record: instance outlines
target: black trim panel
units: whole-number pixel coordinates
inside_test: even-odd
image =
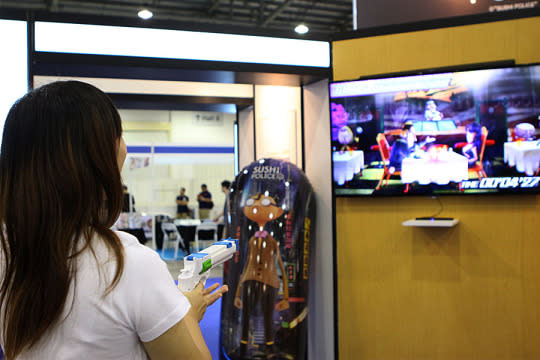
[[[111,78],[178,81],[190,81],[268,85],[298,86],[315,82],[329,77],[330,69],[326,68],[320,68],[258,64],[253,64],[226,62],[200,61],[156,58],[113,56],[105,55],[71,54],[64,53],[34,52],[34,75],[53,76],[100,77]]]
[[[34,63],[33,59],[35,54],[34,43],[35,45],[35,29],[34,22],[30,21],[27,21],[27,82],[27,86],[29,91],[34,88]]]
[[[59,64],[85,64],[123,66],[163,67],[167,68],[218,70],[224,71],[247,72],[279,73],[286,74],[316,75],[323,76],[328,74],[330,68],[319,67],[297,66],[267,64],[251,63],[227,62],[196,60],[189,60],[162,58],[104,55],[61,53],[36,51],[36,55],[35,60],[40,63]]]
[[[355,79],[332,81],[329,83],[338,83],[363,80],[376,79],[393,78],[418,75],[435,74],[449,72],[459,72],[476,70],[489,69],[512,67],[516,66],[516,63],[514,59],[507,59],[498,61],[464,64],[439,67],[409,70],[398,72],[365,75]]]
[[[253,98],[236,98],[192,96],[166,95],[142,94],[112,93],[108,93],[117,108],[122,109],[160,110],[198,111],[221,112],[231,113],[236,111],[236,107],[246,107],[253,104]]]
[[[152,102],[171,103],[179,103],[186,104],[184,103],[201,104],[230,104],[243,105],[245,106],[253,104],[253,98],[222,97],[200,96],[172,95],[139,94],[121,93],[107,93],[113,100],[124,101]]]

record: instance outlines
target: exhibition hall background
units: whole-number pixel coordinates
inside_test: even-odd
[[[150,169],[135,167],[136,192],[144,187],[151,196],[140,198],[141,207],[153,211],[172,211],[166,200],[177,190],[176,178],[180,171],[176,166],[188,157],[211,158],[214,163],[206,163],[204,167],[216,170],[220,160],[230,172],[211,178],[217,208],[223,199],[217,180],[234,176],[235,160],[237,169],[265,156],[287,158],[305,171],[315,189],[319,219],[313,239],[314,249],[311,269],[308,350],[310,359],[328,359],[334,357],[334,310],[333,293],[333,265],[331,192],[329,138],[328,76],[330,67],[329,42],[291,39],[188,32],[163,29],[81,25],[64,23],[28,22],[18,19],[0,20],[0,34],[12,34],[4,41],[0,61],[0,76],[10,80],[0,83],[0,115],[4,120],[10,105],[30,88],[56,80],[76,79],[92,83],[110,95],[115,101],[155,106],[157,102],[161,111],[140,111],[141,107],[122,106],[123,125],[128,140],[144,145],[166,142],[168,146],[180,145],[192,153],[153,153],[150,157]],[[195,115],[219,115],[224,127],[194,125]],[[202,107],[232,104],[235,111],[202,112]],[[195,40],[198,46],[169,46]],[[144,159],[149,154],[134,152],[127,155]],[[230,156],[231,140],[237,145],[234,156]],[[192,177],[193,184],[197,186],[203,177]],[[196,111],[185,112],[185,107],[196,107]],[[319,158],[309,158],[304,155],[310,152]],[[235,43],[227,45],[223,42],[231,38]],[[194,154],[194,147],[202,150]],[[142,44],[134,47],[133,41]],[[218,143],[217,137],[226,143]]]
[[[288,140],[281,148],[305,170],[317,193],[317,222],[312,277],[309,354],[310,359],[330,359],[334,357],[334,326],[338,332],[337,345],[340,359],[431,359],[443,360],[466,359],[539,359],[540,354],[540,262],[537,255],[540,251],[537,232],[540,206],[538,196],[496,196],[440,197],[444,211],[439,215],[459,218],[460,224],[456,228],[444,229],[405,228],[401,224],[403,220],[435,213],[439,207],[438,199],[420,197],[378,198],[337,198],[332,203],[327,80],[322,80],[308,85],[282,87],[280,102],[272,102],[279,89],[254,86],[248,98],[253,99],[254,107],[244,109],[237,114],[240,167],[263,155],[277,151],[274,140],[279,134],[271,125],[276,118],[290,120],[279,123],[287,128]],[[536,38],[540,25],[538,17],[332,41],[332,60],[333,80],[355,79],[361,76],[513,59],[518,64],[540,62],[540,47]],[[26,51],[26,33],[7,46],[15,62],[8,63],[10,56],[2,57],[0,69],[2,77],[12,76],[20,62],[17,53]],[[5,83],[0,85],[0,100],[10,103],[27,91]],[[333,286],[337,286],[337,319],[334,318]],[[8,24],[26,30],[26,21]],[[270,114],[277,104],[281,104],[285,110]],[[332,222],[335,218],[335,250],[333,246]],[[28,70],[24,69],[22,82],[26,85]],[[12,84],[21,84],[20,78]]]
[[[440,216],[457,217],[461,224],[451,229],[402,227],[403,220],[434,214],[439,210],[438,200],[424,197],[367,198],[336,198],[336,210],[339,359],[402,360],[511,359],[531,360],[540,358],[540,246],[538,231],[540,216],[540,200],[537,195],[521,196],[486,196],[440,197],[444,209]],[[540,46],[538,42],[540,17],[336,41],[332,44],[334,80],[356,79],[360,76],[513,59],[519,64],[540,62]]]

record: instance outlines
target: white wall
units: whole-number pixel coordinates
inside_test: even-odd
[[[217,125],[196,125],[195,118],[196,115],[212,115],[216,113],[202,112],[180,111],[173,111],[171,114],[171,142],[176,143],[190,145],[227,146],[233,146],[234,139],[233,126],[236,119],[236,114],[221,113],[217,113],[217,116],[221,116],[223,119],[222,123]]]
[[[309,299],[310,298],[308,355],[310,360],[325,360],[334,358],[334,328],[335,324],[334,311],[333,249],[332,210],[331,158],[330,143],[330,121],[328,95],[328,83],[326,80],[304,87],[304,117],[306,174],[314,188],[316,198],[317,210],[314,241],[315,245],[314,253],[312,257],[312,268]]]
[[[254,111],[252,106],[248,108],[240,111],[238,115],[238,130],[239,134],[238,137],[239,167],[239,171],[243,168],[248,165],[255,160],[254,145],[254,137],[253,133],[254,125]]]
[[[0,137],[3,132],[3,128],[6,117],[9,110],[15,101],[26,93],[28,89],[27,50],[27,26],[25,21],[0,20],[0,99]]]
[[[256,159],[264,157],[278,158],[287,160],[302,168],[301,113],[300,87],[259,85],[255,85],[255,122],[256,144]]]
[[[175,199],[181,186],[186,188],[186,193],[190,199],[190,207],[197,209],[196,195],[200,192],[200,184],[205,183],[213,196],[215,206],[212,213],[218,213],[223,209],[224,199],[220,184],[222,180],[234,180],[234,154],[173,154],[169,156],[161,155],[152,158],[148,167],[129,169],[130,155],[123,169],[122,175],[136,201],[136,209],[140,212],[158,212],[173,216],[176,212]],[[169,144],[191,146],[234,146],[233,125],[236,118],[236,114],[186,111],[120,110],[124,128],[124,139],[128,145],[161,144]],[[202,125],[194,119],[197,114],[211,116],[219,115],[223,119],[219,122],[209,122],[214,125]]]

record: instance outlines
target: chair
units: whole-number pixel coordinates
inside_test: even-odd
[[[178,256],[178,249],[180,245],[182,248],[187,254],[187,249],[183,239],[179,232],[174,223],[170,222],[162,222],[161,227],[164,236],[163,241],[163,246],[161,252],[162,258],[165,260],[176,260]],[[174,242],[174,258],[166,257],[165,254],[166,244],[171,241]]]
[[[203,221],[197,227],[195,233],[195,241],[196,251],[200,251],[199,242],[199,232],[202,231],[208,232],[212,232],[213,243],[218,241],[218,224],[214,223],[210,221],[207,222]]]
[[[477,175],[479,180],[480,179],[487,176],[483,168],[483,157],[487,141],[488,131],[486,127],[482,127],[481,132],[481,147],[480,152],[478,156],[478,160],[476,161],[475,165],[469,168],[469,172],[475,172]]]
[[[389,177],[393,175],[397,175],[401,176],[401,171],[395,171],[391,173],[388,166],[390,157],[390,150],[391,148],[388,143],[384,134],[383,133],[379,133],[376,138],[378,149],[380,153],[384,168],[383,169],[383,173],[376,188],[376,191],[380,189],[386,177],[386,181],[385,185],[389,185],[388,184]],[[409,190],[409,184],[406,184],[406,186],[404,191],[406,194]]]

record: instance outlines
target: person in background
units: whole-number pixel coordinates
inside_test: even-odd
[[[228,195],[230,190],[231,182],[227,180],[225,180],[221,182],[221,189],[224,194],[225,194],[225,200],[223,210],[218,214],[214,217],[213,221],[221,224],[225,223],[227,214],[228,214]],[[224,226],[223,234],[221,234],[224,239],[225,237],[225,228]]]
[[[223,240],[229,236],[227,232],[227,226],[225,226],[227,221],[227,216],[229,213],[229,192],[231,188],[231,182],[228,180],[223,180],[221,183],[221,190],[225,195],[225,202],[223,205],[223,211],[214,218],[214,222],[218,223],[218,234]]]
[[[131,212],[136,212],[135,205],[135,201],[133,195],[130,194],[126,185],[122,185],[123,191],[123,201],[122,212],[128,213]],[[131,209],[130,206],[130,199],[131,201]]]
[[[209,219],[210,212],[213,207],[212,195],[211,194],[208,190],[206,184],[202,184],[201,187],[201,192],[198,194],[197,199],[199,207],[199,216],[200,220]]]
[[[185,193],[185,189],[186,188],[182,187],[179,194],[176,198],[177,209],[176,216],[177,219],[186,219],[190,217],[189,214],[189,207],[188,209],[189,198]]]
[[[175,285],[166,265],[153,250],[141,244],[131,234],[110,230],[122,209],[121,169],[126,157],[126,146],[122,136],[121,119],[110,98],[94,86],[78,81],[52,82],[29,92],[13,105],[6,118],[0,155],[0,240],[0,343],[7,359],[98,359],[102,360],[183,359],[211,359],[198,323],[207,308],[228,289],[224,286],[212,293],[216,286],[204,290],[201,282],[192,292],[182,293]]]

